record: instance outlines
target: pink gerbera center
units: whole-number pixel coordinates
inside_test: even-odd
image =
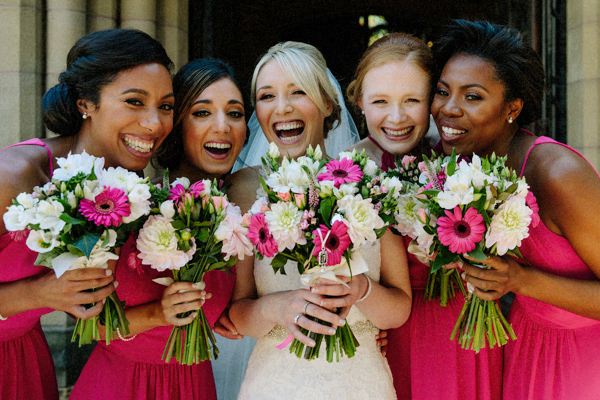
[[[122,222],[123,217],[129,216],[131,212],[130,205],[126,194],[122,190],[105,187],[102,192],[95,196],[94,200],[82,199],[79,206],[81,214],[89,220],[99,226],[103,226],[107,227],[111,226],[115,227],[119,226]]]
[[[257,250],[260,255],[267,257],[272,257],[277,253],[278,249],[276,242],[268,227],[264,214],[260,213],[252,216],[250,222],[247,235],[250,240]]]
[[[482,240],[485,232],[485,225],[482,217],[475,208],[470,208],[465,212],[464,217],[460,207],[456,206],[452,211],[446,210],[445,215],[439,218],[437,222],[438,226],[437,230],[440,241],[444,246],[447,246],[452,253],[461,254],[467,253],[475,249],[476,245]]]
[[[326,265],[331,266],[340,264],[344,253],[351,244],[351,240],[347,232],[348,228],[342,221],[335,221],[329,230],[326,225],[322,225],[317,229],[313,231],[314,245],[313,256],[318,256],[323,247],[323,242],[325,242],[325,248],[327,255],[327,261]]]
[[[355,164],[352,160],[345,158],[338,160],[332,160],[326,164],[326,171],[318,175],[318,181],[333,181],[336,188],[338,188],[343,184],[347,183],[358,182],[362,179],[363,173],[359,166]]]

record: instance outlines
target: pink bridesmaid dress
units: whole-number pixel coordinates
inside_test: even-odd
[[[25,311],[0,322],[0,399],[23,400],[39,399],[50,400],[58,399],[58,392],[54,366],[49,348],[40,325],[40,317],[54,310],[48,308]],[[26,246],[24,235],[7,232],[0,236],[0,282],[11,282],[50,272],[47,268],[33,265],[37,255]],[[48,153],[50,174],[52,174],[52,155],[46,144],[37,138],[9,146],[32,145],[45,147]]]
[[[426,285],[429,267],[419,261],[412,254],[408,253],[409,271],[413,297],[411,314],[407,322],[399,328],[388,331],[388,343],[387,357],[392,373],[398,399],[429,400],[499,400],[502,395],[502,348],[483,349],[477,354],[473,351],[461,349],[457,342],[448,339],[464,303],[463,295],[459,293],[445,307],[441,307],[438,300],[427,300],[424,295],[424,289]],[[405,237],[405,245],[408,246],[410,239]]]
[[[600,400],[600,321],[581,316],[532,298],[517,295],[511,309],[510,320],[519,339],[506,345],[504,353],[504,399],[509,400],[517,399],[588,400]],[[557,275],[582,280],[599,280],[577,254],[571,245],[564,237],[557,235],[540,222],[530,233],[529,237],[522,243],[521,252],[529,265],[540,270]],[[563,146],[583,157],[569,146],[555,141],[547,137],[538,137],[527,153],[521,172],[523,174],[530,153],[536,146],[549,143]]]
[[[211,400],[216,399],[216,391],[210,361],[191,366],[178,365],[174,359],[169,363],[165,363],[161,358],[163,350],[173,326],[162,326],[140,333],[129,341],[115,340],[108,346],[102,341],[98,342],[83,370],[72,392],[71,399],[101,399],[105,400],[128,399],[143,399],[168,400],[180,399]],[[123,247],[116,271],[116,279],[119,283],[117,290],[120,299],[126,302],[126,307],[149,303],[161,298],[165,287],[151,281],[158,277],[172,276],[169,271],[160,273],[144,265],[135,266],[127,259],[134,254],[135,241],[132,235]],[[214,271],[205,276],[207,291],[213,294],[212,298],[207,300],[204,306],[204,311],[212,327],[229,303],[232,294],[235,276],[229,273]]]

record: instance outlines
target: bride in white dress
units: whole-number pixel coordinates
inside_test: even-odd
[[[346,286],[325,280],[310,289],[302,287],[296,265],[289,261],[285,268],[287,275],[275,274],[268,259],[255,262],[247,259],[237,264],[237,281],[230,316],[239,333],[257,338],[257,343],[251,356],[238,399],[366,399],[396,399],[387,360],[379,353],[375,340],[378,329],[387,329],[399,326],[409,317],[411,298],[405,250],[401,238],[388,232],[374,245],[360,248],[361,254],[369,265],[368,274],[355,276]],[[268,141],[276,143],[282,153],[294,158],[304,154],[308,145],[324,147],[325,135],[339,118],[339,104],[328,76],[325,61],[318,49],[304,43],[286,42],[272,47],[256,66],[252,82],[252,98],[255,102],[257,119]],[[307,361],[275,347],[290,334],[308,346],[314,345],[313,341],[301,333],[299,326],[317,333],[332,334],[334,329],[318,323],[305,316],[316,317],[336,327],[348,322],[360,344],[355,357],[327,363],[323,345],[319,359]],[[253,168],[237,172],[229,196],[244,208],[254,201],[257,185],[257,172]],[[333,310],[342,310],[339,315]]]

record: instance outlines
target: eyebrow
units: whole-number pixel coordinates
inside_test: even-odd
[[[467,89],[475,87],[483,90],[488,93],[489,93],[489,90],[487,88],[480,84],[474,83],[469,83],[460,86],[460,89]],[[449,84],[441,79],[438,81],[446,86],[450,86]]]
[[[198,104],[212,104],[213,102],[212,100],[208,99],[202,99],[195,101],[192,105],[192,106]],[[228,102],[228,104],[238,104],[242,106],[243,106],[243,103],[240,101],[236,99],[230,99]]]
[[[274,87],[271,85],[265,85],[256,89],[256,93],[257,92],[264,89],[271,89]],[[287,88],[295,86],[297,87],[301,87],[295,83],[292,82],[287,85]]]
[[[148,96],[149,94],[146,90],[138,88],[129,88],[131,89],[127,89],[121,93],[122,95],[132,93]],[[172,92],[171,92],[162,97],[162,99],[163,99],[171,97],[174,97],[174,93]]]

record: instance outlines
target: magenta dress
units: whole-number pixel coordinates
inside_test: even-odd
[[[411,314],[407,322],[399,328],[388,331],[388,344],[387,357],[393,377],[398,399],[431,400],[499,400],[502,395],[502,349],[497,347],[493,349],[483,349],[477,354],[473,351],[461,349],[457,342],[448,339],[464,303],[463,295],[459,293],[445,307],[441,307],[438,300],[426,300],[424,294],[429,267],[419,261],[412,254],[408,253],[409,271],[413,298]],[[409,237],[405,238],[406,247],[410,241]]]
[[[179,399],[202,400],[216,400],[216,392],[210,361],[191,366],[178,365],[174,359],[168,364],[161,359],[162,353],[173,326],[162,326],[140,333],[135,338],[128,341],[115,340],[108,346],[100,340],[85,366],[72,392],[71,399],[76,400],[101,399],[105,400],[128,399],[174,400]],[[154,283],[152,279],[159,277],[171,276],[170,270],[161,273],[141,264],[134,265],[129,258],[135,251],[135,241],[132,235],[123,247],[116,271],[116,279],[119,283],[117,290],[119,298],[126,303],[126,307],[148,303],[161,299],[165,286]],[[229,303],[232,294],[235,276],[229,273],[214,271],[206,274],[205,279],[207,291],[213,294],[212,298],[207,300],[203,307],[208,321],[212,327]]]
[[[40,317],[54,310],[48,308],[25,311],[0,322],[0,399],[22,400],[39,399],[51,400],[58,399],[58,392],[54,366],[49,348],[40,325]],[[26,236],[21,234],[8,232],[0,236],[0,282],[12,282],[50,272],[46,267],[33,266],[37,254],[29,249],[25,243]],[[45,147],[48,153],[50,175],[52,172],[52,155],[46,144],[37,138],[9,146],[32,145]]]
[[[600,400],[600,321],[581,316],[532,298],[517,295],[510,312],[510,320],[518,337],[516,341],[509,342],[504,351],[504,399]],[[523,256],[532,267],[557,275],[582,280],[599,280],[577,254],[569,242],[563,237],[549,230],[541,221],[536,227],[532,229],[528,238],[524,240],[520,249]],[[547,137],[538,137],[526,155],[521,172],[523,174],[531,150],[536,146],[547,143],[559,144],[582,156],[569,146],[555,141]]]

